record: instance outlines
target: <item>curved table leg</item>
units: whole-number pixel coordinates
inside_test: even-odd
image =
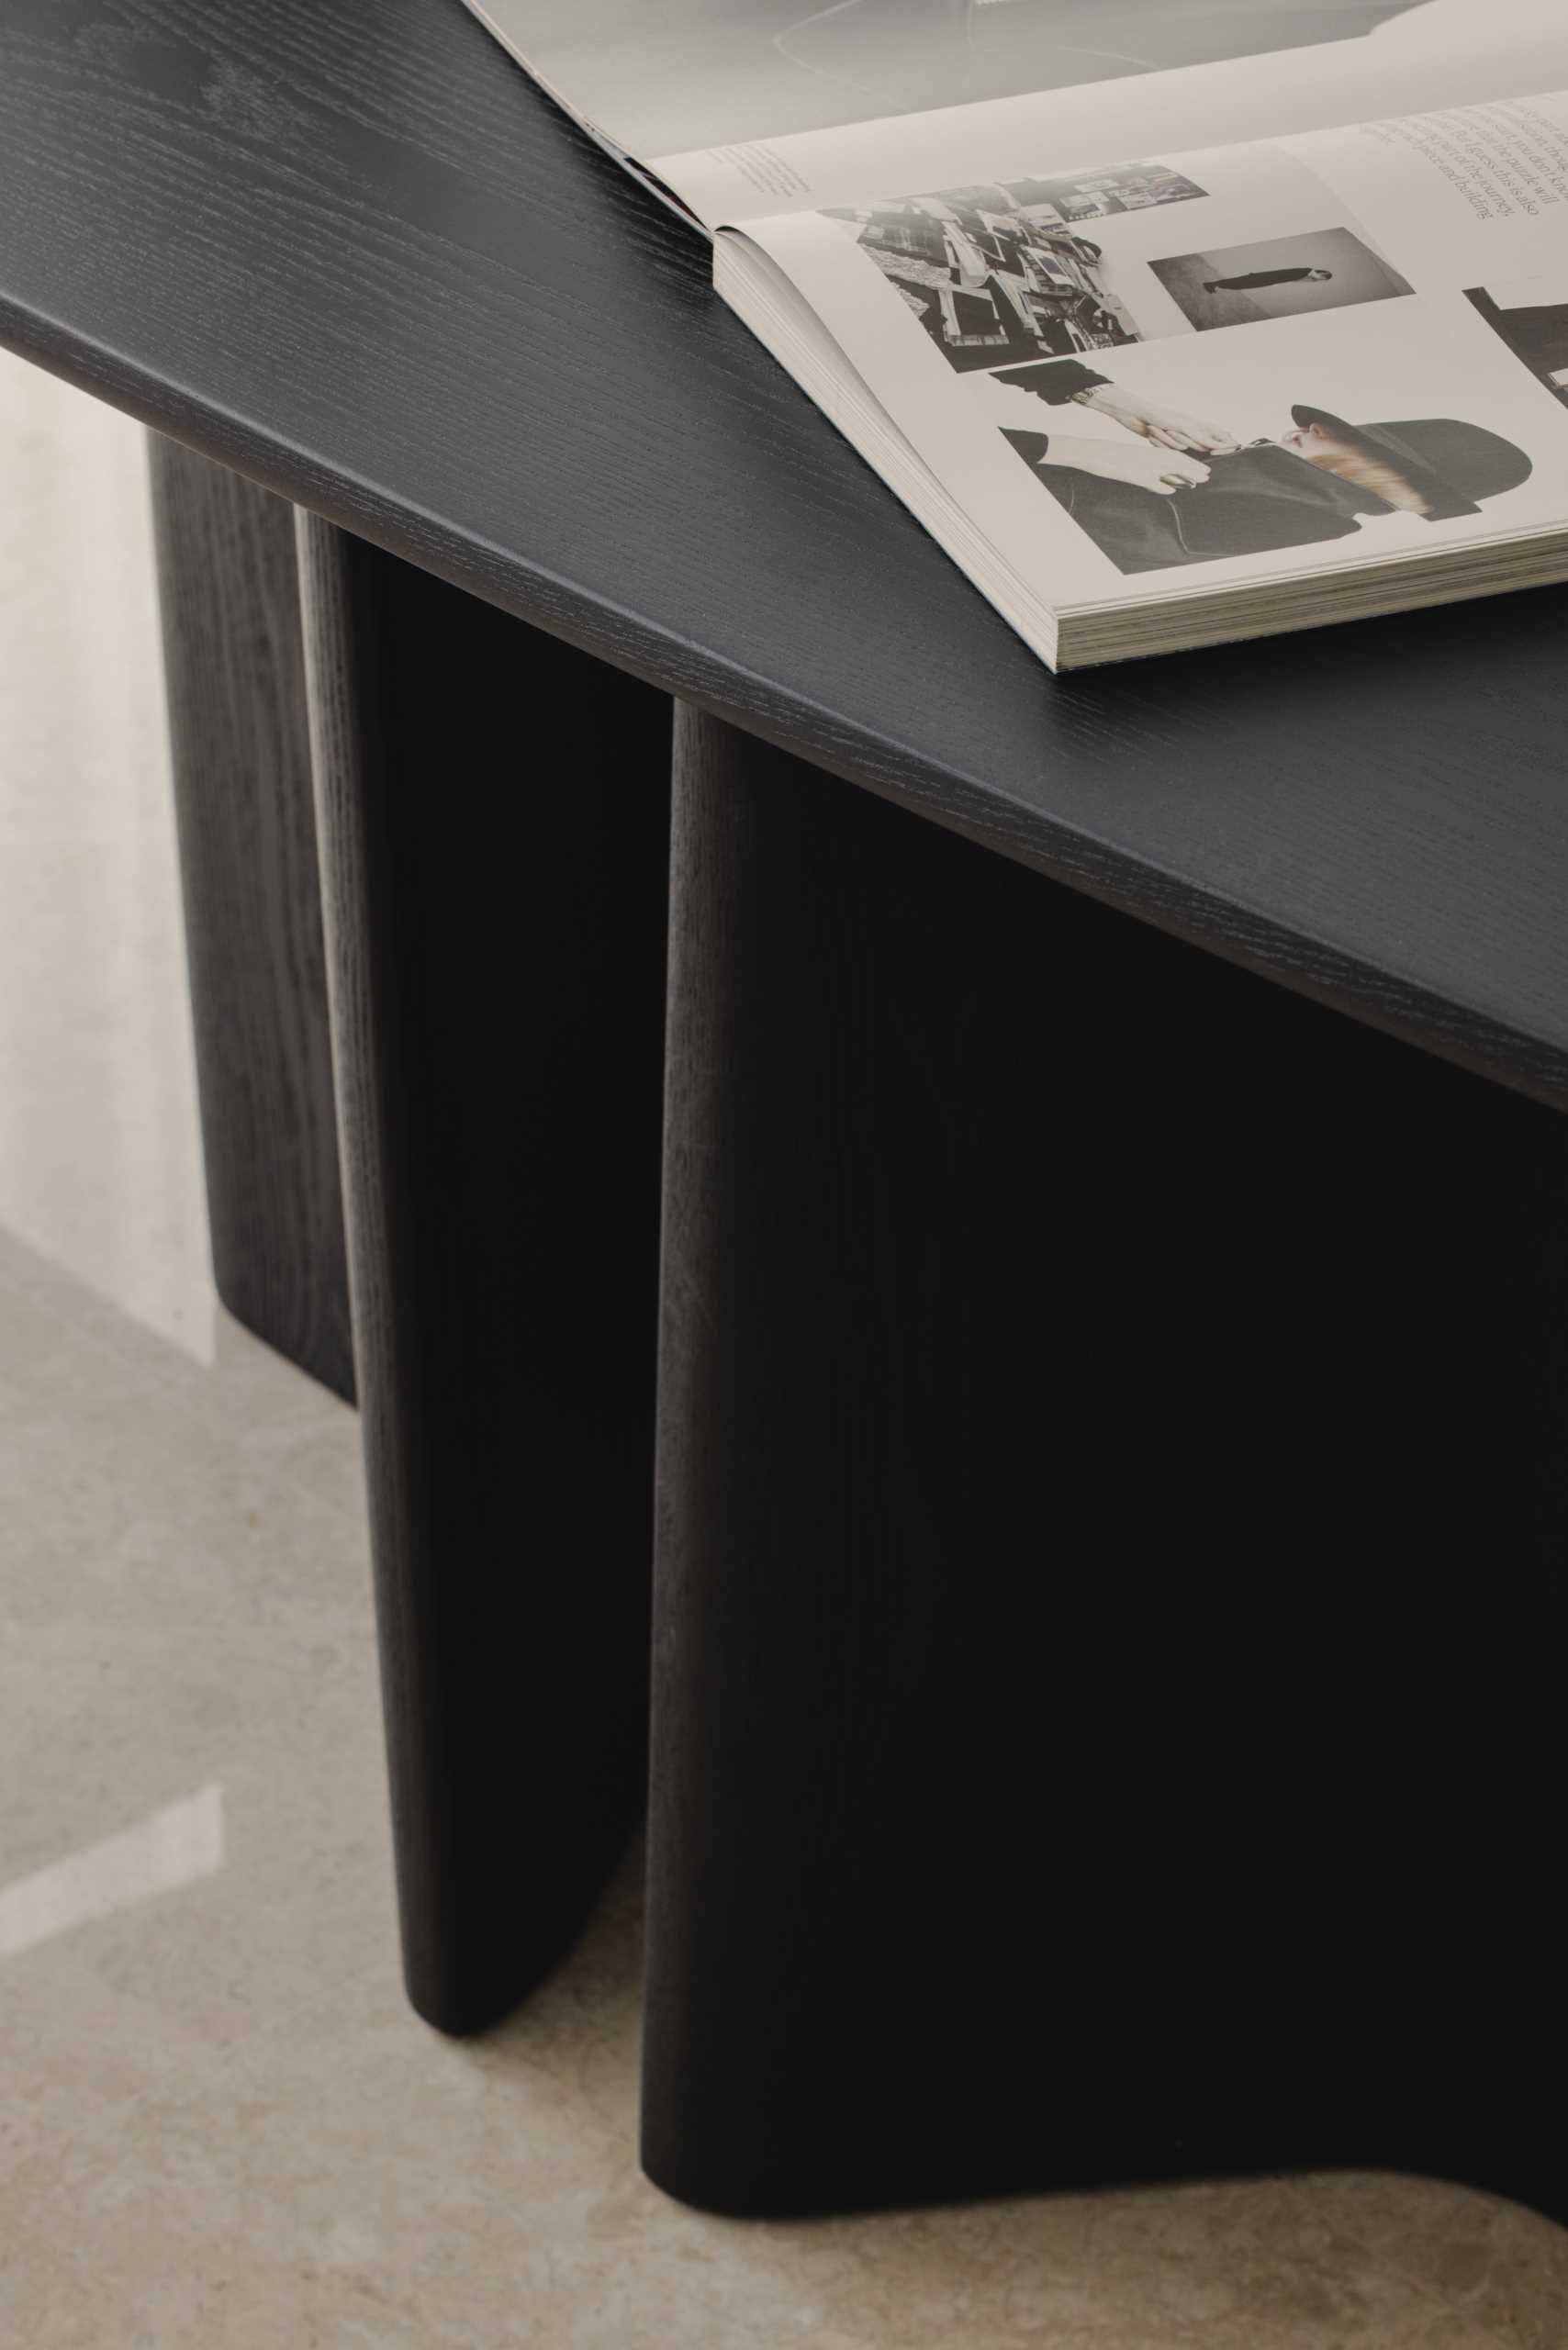
[[[1513,1778],[1513,1858],[1533,1846],[1551,1889],[1475,1874],[1480,1821],[1470,1798],[1463,1862],[1413,1743],[1460,1726],[1484,1811],[1510,1785],[1488,1754],[1504,1710],[1495,1663],[1480,1724],[1402,1670],[1397,1630],[1426,1576],[1471,1572],[1486,1472],[1459,1471],[1468,1535],[1455,1552],[1435,1498],[1407,1508],[1424,1455],[1407,1360],[1432,1348],[1441,1304],[1419,1294],[1420,1250],[1388,1286],[1413,1183],[1406,1049],[1092,903],[689,711],[678,714],[650,1842],[644,2162],[656,2182],[700,2206],[757,2215],[1303,2162],[1449,2156],[1398,2109],[1410,1976],[1423,1938],[1420,2011],[1454,1991],[1530,2000],[1543,2061],[1562,2071],[1547,1999],[1568,1953],[1561,1867],[1545,1853],[1548,1788]],[[1560,1717],[1534,1700],[1507,1753],[1568,1761]],[[1429,1848],[1418,1906],[1389,1865],[1414,1802]],[[1462,1669],[1458,1584],[1423,1630],[1450,1679]],[[1562,1121],[1506,1100],[1518,1149],[1558,1151]],[[1560,1442],[1536,1548],[1568,1532]],[[1561,1576],[1522,1611],[1538,1638],[1562,1615]],[[1562,1314],[1546,1412],[1568,1398]],[[1457,2135],[1485,2163],[1485,2116],[1473,2106]],[[1426,2042],[1431,2098],[1459,2075]],[[1453,1927],[1484,1882],[1500,1907]]]
[[[159,435],[149,436],[176,812],[214,1276],[222,1303],[249,1330],[350,1401],[353,1371],[292,507],[241,476]]]
[[[668,770],[668,700],[316,519],[300,516],[300,549],[360,1395],[364,1428],[406,1974],[415,2008],[442,2030],[470,2031],[498,2018],[553,1964],[576,1930],[634,1818],[644,1782]]]

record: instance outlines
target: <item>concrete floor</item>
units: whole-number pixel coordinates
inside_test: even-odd
[[[738,2225],[687,2213],[645,2184],[634,2165],[639,1908],[634,1872],[613,1893],[586,1945],[531,2009],[482,2043],[444,2043],[408,2011],[398,1980],[355,1417],[223,1320],[207,1280],[138,433],[15,364],[0,361],[0,2341],[23,2350],[769,2350],[798,2342],[834,2350],[1562,2350],[1568,2338],[1568,2233],[1506,2204],[1436,2183],[1351,2175],[1026,2200],[800,2226]]]

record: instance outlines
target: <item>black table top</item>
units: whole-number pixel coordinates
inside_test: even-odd
[[[1568,773],[1562,653],[1568,591],[1550,590],[1053,680],[711,293],[707,250],[621,174],[544,100],[454,0],[0,0],[0,341],[361,534],[835,771],[1271,976],[1564,1106],[1568,1104]],[[1092,1004],[1041,1006],[1042,1051],[1053,1022],[1093,1016]],[[544,742],[548,716],[521,709],[520,753]]]

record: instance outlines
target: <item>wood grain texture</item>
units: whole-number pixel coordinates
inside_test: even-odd
[[[1565,1761],[1562,1708],[1551,1699],[1567,1525],[1562,1119],[1113,916],[688,713],[678,722],[649,1866],[644,2162],[658,2184],[704,2207],[761,2216],[1138,2177],[1345,2162],[1442,2168],[1568,2210],[1554,2117],[1568,2082],[1554,2004],[1568,1946],[1562,1871],[1545,1861]]]
[[[706,253],[554,111],[454,0],[0,0],[0,340],[374,542],[811,760],[1231,958],[1528,1091],[1568,1102],[1568,815],[1559,678],[1566,595],[1559,590],[1053,682],[711,294]]]
[[[353,1373],[293,514],[286,501],[159,435],[150,444],[173,764],[213,1263],[219,1297],[246,1327],[350,1401]]]
[[[354,1315],[406,1974],[414,2006],[449,2032],[483,2028],[531,1988],[570,1942],[640,1811],[644,1766],[669,727],[666,700],[321,521],[301,518],[302,572]]]

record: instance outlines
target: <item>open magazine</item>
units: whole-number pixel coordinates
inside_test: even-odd
[[[468,0],[471,6],[558,102],[714,241],[716,288],[1039,655],[1056,668],[1303,627],[1568,578],[1568,0]]]

